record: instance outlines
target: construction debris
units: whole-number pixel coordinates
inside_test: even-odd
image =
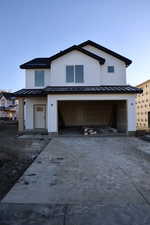
[[[97,128],[92,128],[88,127],[90,128],[86,127],[83,127],[83,131],[82,132],[85,136],[90,135],[96,135],[98,133],[96,129]]]
[[[101,127],[103,128],[95,127],[83,127],[82,130],[82,132],[85,136],[92,135],[104,134],[117,133],[118,132],[117,129],[110,127]]]
[[[110,127],[104,127],[106,128],[101,128],[99,129],[99,133],[103,134],[107,134],[110,133],[108,134],[113,133],[117,133],[118,132],[117,129]]]

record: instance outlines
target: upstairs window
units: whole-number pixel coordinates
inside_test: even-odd
[[[70,65],[66,66],[66,82],[69,83],[73,83],[74,81],[74,66]]]
[[[84,69],[83,65],[67,65],[66,68],[66,82],[69,83],[83,83],[84,81]]]
[[[75,65],[75,82],[78,83],[83,83],[83,65]]]
[[[44,71],[35,71],[35,87],[43,87],[44,85]]]
[[[109,66],[107,67],[108,73],[114,73],[114,66]]]

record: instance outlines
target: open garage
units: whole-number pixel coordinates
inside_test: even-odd
[[[59,133],[66,134],[70,134],[68,133],[73,132],[75,134],[80,133],[80,134],[84,133],[84,129],[94,129],[95,133],[93,134],[108,133],[126,133],[127,131],[127,105],[125,100],[98,100],[100,101],[92,100],[93,101],[87,100],[86,101],[80,100],[68,101],[70,100],[67,101],[58,101],[58,123]]]

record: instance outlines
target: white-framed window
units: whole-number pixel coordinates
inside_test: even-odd
[[[108,66],[107,69],[108,73],[114,73],[114,66]]]
[[[66,82],[69,83],[83,83],[84,81],[84,66],[82,65],[67,65],[66,68]]]
[[[42,70],[38,70],[36,71],[35,72],[34,77],[35,75],[34,79],[35,83],[35,87],[43,87],[44,85],[45,80],[44,82],[45,78],[44,77],[44,71]]]

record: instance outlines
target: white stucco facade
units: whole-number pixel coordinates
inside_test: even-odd
[[[104,63],[100,64],[99,60],[96,59],[76,49],[69,52],[51,61],[49,68],[45,69],[25,69],[25,89],[42,89],[48,86],[56,86],[60,87],[67,86],[102,86],[100,85],[109,86],[119,86],[126,85],[126,63],[122,60],[97,48],[90,45],[86,45],[86,46],[82,48],[106,60]],[[136,131],[136,121],[135,102],[136,94],[118,94],[49,94],[43,97],[31,97],[25,98],[25,129],[29,130],[34,129],[34,109],[35,105],[46,105],[46,124],[45,128],[47,129],[49,133],[58,133],[58,102],[61,101],[122,101],[126,102],[126,105],[120,107],[117,111],[121,113],[118,117],[118,123],[123,124],[126,128],[127,132],[132,132]],[[66,83],[66,65],[83,65],[84,83]],[[44,86],[40,87],[35,87],[35,71],[39,70],[44,71]],[[114,72],[108,72],[108,66],[114,66]],[[123,116],[126,116],[126,121],[121,121]]]
[[[42,88],[48,86],[73,86],[78,85],[82,86],[107,85],[126,85],[126,67],[125,63],[118,59],[104,52],[94,48],[94,47],[87,46],[86,49],[106,59],[104,65],[100,65],[98,61],[95,59],[82,53],[79,51],[75,50],[58,58],[51,62],[51,65],[49,69],[27,69],[25,73],[25,78],[26,76],[25,83],[26,81],[25,88]],[[83,65],[84,67],[84,82],[82,83],[66,83],[66,65]],[[35,71],[39,71],[37,70],[43,70],[44,72],[45,79],[45,83],[43,87],[35,87],[34,77]],[[114,66],[114,73],[108,73],[107,68],[109,66]]]
[[[105,63],[101,68],[101,84],[99,85],[125,85],[126,83],[126,66],[124,62],[113,56],[92,46],[88,45],[83,48],[104,58],[105,58]],[[114,66],[115,71],[113,72],[115,73],[108,73],[107,71],[107,67],[109,66]]]
[[[73,51],[53,61],[51,65],[51,77],[50,84],[53,86],[80,86],[89,86],[100,85],[101,83],[101,78],[102,74],[101,71],[102,67],[97,60],[90,57],[78,51]],[[66,65],[83,65],[84,67],[84,82],[82,83],[66,83]]]
[[[48,104],[47,108],[48,112],[47,111],[48,121],[48,132],[57,133],[58,131],[58,101],[67,101],[69,100],[74,101],[78,100],[82,101],[87,100],[106,100],[104,101],[113,100],[125,100],[127,104],[127,131],[136,131],[136,124],[135,103],[136,95],[113,95],[101,95],[95,94],[97,95],[48,95],[47,100],[47,104]]]
[[[51,72],[50,69],[29,69],[25,70],[25,88],[31,89],[38,88],[43,88],[49,85],[50,83]],[[34,75],[35,77],[35,71],[40,71],[40,70],[44,71],[44,78],[45,82],[44,80],[45,85],[40,87],[36,87],[35,84],[35,80]]]

